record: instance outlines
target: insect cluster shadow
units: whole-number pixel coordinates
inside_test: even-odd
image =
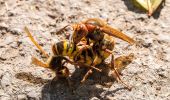
[[[83,99],[87,100],[93,98],[91,97],[96,97],[100,99],[106,99],[106,97],[105,96],[101,96],[101,93],[107,90],[102,89],[104,88],[102,87],[107,87],[109,90],[109,88],[115,81],[116,80],[112,77],[108,75],[109,70],[110,70],[106,64],[102,64],[97,67],[102,69],[102,72],[100,72],[93,70],[93,72],[89,77],[84,83],[80,83],[81,80],[87,71],[87,68],[78,68],[73,72],[71,78],[70,76],[69,80],[71,84],[69,84],[67,79],[61,79],[55,80],[56,77],[55,77],[51,80],[46,80],[39,77],[36,77],[34,76],[30,73],[23,72],[16,74],[16,78],[26,81],[28,81],[31,83],[36,84],[40,84],[44,85],[41,92],[42,95],[41,96],[42,100],[74,100]],[[118,91],[126,88],[115,88],[115,90],[111,92],[113,94]],[[110,85],[107,84],[109,83]]]
[[[109,70],[110,69],[107,69],[106,65],[102,64],[102,66],[100,65],[103,71],[102,73],[97,71],[93,70],[93,72],[89,77],[84,83],[80,83],[81,80],[87,71],[87,68],[83,68],[85,67],[75,69],[75,70],[72,74],[72,75],[69,80],[70,80],[71,84],[69,86],[68,82],[69,81],[65,79],[61,79],[56,81],[50,82],[43,87],[42,94],[42,98],[45,100],[68,100],[68,99],[70,100],[87,99],[87,100],[93,97],[98,97],[96,98],[105,99],[101,97],[100,94],[104,91],[102,87],[100,88],[95,86],[98,84],[103,87],[106,86],[105,83],[112,82],[114,82],[114,78],[110,76],[107,75]]]

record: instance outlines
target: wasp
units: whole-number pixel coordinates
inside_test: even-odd
[[[89,19],[88,19],[79,23],[71,24],[72,25],[67,25],[58,31],[57,34],[59,34],[65,30],[68,26],[71,26],[73,29],[73,34],[71,34],[71,39],[70,37],[71,44],[73,44],[77,45],[81,42],[82,44],[82,40],[84,41],[85,39],[86,43],[84,45],[85,48],[87,48],[87,46],[93,47],[93,50],[96,54],[95,59],[90,61],[95,61],[91,64],[94,65],[96,65],[97,62],[101,62],[111,54],[113,55],[113,53],[112,51],[114,47],[114,40],[109,36],[116,37],[125,41],[131,44],[134,44],[135,42],[134,40],[121,32],[115,29],[110,26],[105,22],[100,19],[96,18],[91,18]],[[110,49],[107,47],[102,47],[107,45],[105,44],[104,46],[103,43],[107,41],[108,41],[112,44],[109,44],[109,47],[113,48],[111,49]],[[82,59],[87,57],[81,57]],[[84,50],[84,54],[85,56],[85,52]],[[82,63],[86,63],[86,60],[85,62]],[[89,70],[90,72],[92,71],[90,70]],[[81,56],[83,56],[82,54]],[[79,58],[80,60],[80,57]]]
[[[78,63],[75,63],[72,61],[79,53],[80,55],[79,51],[81,47],[82,46],[78,46],[74,45],[68,43],[70,42],[65,41],[61,41],[54,44],[53,43],[51,50],[52,48],[53,55],[49,56],[35,40],[29,31],[27,27],[24,28],[24,29],[30,39],[34,44],[42,53],[46,58],[48,58],[46,62],[43,62],[36,58],[37,57],[32,57],[32,63],[39,66],[46,68],[48,68],[56,72],[56,74],[59,73],[61,74],[58,76],[64,77],[68,77],[70,72],[69,72],[68,68],[63,65],[66,63],[66,62],[74,65],[78,65]],[[101,70],[95,67],[91,66],[88,66],[95,69],[99,71],[101,71]],[[71,60],[69,59],[73,59]]]
[[[62,41],[58,42],[53,45],[52,44],[52,49],[53,55],[49,57],[48,55],[39,45],[33,38],[33,37],[27,28],[25,26],[25,30],[31,40],[37,47],[48,59],[45,63],[34,57],[32,57],[32,63],[36,65],[38,65],[42,67],[49,68],[56,72],[56,75],[62,77],[69,77],[69,73],[70,75],[68,68],[64,66],[64,63],[67,62],[72,64],[82,66],[80,65],[85,66],[89,69],[83,78],[81,82],[84,82],[89,75],[91,72],[92,74],[92,68],[101,72],[101,70],[95,67],[97,65],[102,63],[110,54],[110,53],[104,50],[98,50],[98,52],[97,53],[94,49],[94,46],[90,46],[87,48],[83,49],[80,51],[81,46],[76,45],[68,42],[66,41]],[[112,51],[114,47],[114,40],[108,35],[104,35],[104,39],[100,42],[100,46],[109,50]],[[119,74],[115,68],[116,67],[112,67],[110,68],[114,70],[113,73],[118,76],[119,81],[125,85],[129,90],[131,88],[128,86],[120,79]],[[114,66],[114,63],[112,62],[111,66]],[[114,61],[113,57],[112,56],[112,61]],[[68,58],[64,57],[67,56]],[[65,60],[65,62],[62,61]],[[121,62],[120,59],[119,61]],[[124,60],[126,60],[125,58]],[[118,62],[117,60],[116,62]],[[70,60],[71,59],[73,60]]]
[[[58,31],[57,34],[61,34],[68,26],[71,26],[73,30],[73,33],[71,35],[69,40],[71,44],[78,45],[80,44],[83,45],[82,49],[85,48],[87,48],[89,46],[93,46],[93,50],[97,53],[103,51],[103,50],[112,54],[112,50],[110,50],[107,48],[103,48],[102,43],[103,39],[104,41],[108,40],[108,41],[112,40],[111,37],[116,37],[125,41],[131,44],[131,45],[135,43],[135,41],[134,40],[123,33],[115,29],[110,26],[104,21],[100,19],[96,18],[91,18],[89,19],[88,19],[79,23],[71,24],[72,25],[67,25]],[[107,35],[112,36],[108,39],[109,38],[104,38],[107,37],[104,35]],[[114,42],[111,42],[113,43],[109,46],[114,46]]]
[[[58,31],[56,34],[60,34],[62,32],[69,26],[71,26],[73,30],[73,33],[70,39],[70,41],[76,44],[78,44],[84,37],[87,41],[88,44],[90,39],[91,40],[96,43],[97,42],[103,40],[105,34],[107,34],[111,36],[116,37],[125,41],[131,44],[134,44],[134,40],[123,33],[115,29],[110,26],[104,21],[100,19],[96,18],[90,18],[82,22],[69,25],[67,25]]]
[[[86,67],[89,68],[89,69],[83,78],[81,82],[84,82],[87,78],[92,72],[92,68],[100,64],[104,62],[104,60],[110,56],[111,55],[112,57],[111,62],[109,66],[112,71],[112,73],[113,77],[117,79],[120,82],[126,87],[130,90],[131,88],[121,80],[120,75],[119,75],[122,69],[126,68],[122,66],[125,66],[132,62],[132,61],[134,57],[134,55],[132,54],[127,55],[129,56],[122,56],[115,59],[114,58],[114,54],[109,52],[112,51],[113,51],[115,42],[114,43],[114,39],[110,36],[106,34],[104,36],[104,39],[100,41],[100,44],[94,44],[93,46],[89,46],[84,49],[82,49],[82,51],[75,56],[74,61],[75,62],[81,65],[81,64],[83,65],[90,66],[94,66],[91,68],[92,67]],[[96,47],[96,46],[100,46],[101,47]],[[101,48],[103,49],[100,49]]]
[[[110,52],[110,54],[112,54],[112,50],[111,52],[108,48],[102,48],[102,44],[101,41],[106,40],[105,35],[110,35],[108,36],[116,37],[125,41],[131,44],[133,44],[136,42],[133,39],[121,32],[115,29],[110,26],[104,21],[98,18],[90,18],[86,20],[79,23],[71,24],[72,25],[67,25],[58,31],[56,34],[60,34],[69,26],[71,26],[73,30],[73,32],[70,37],[69,42],[70,40],[70,44],[79,45],[79,44],[83,45],[83,47],[82,49],[87,47],[88,46],[93,46],[93,50],[96,52],[100,52],[100,51],[104,50],[108,52]],[[111,40],[113,39],[108,39],[107,37],[107,40]],[[114,43],[110,45],[113,45],[114,47]]]

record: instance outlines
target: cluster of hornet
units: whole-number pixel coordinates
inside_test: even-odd
[[[31,40],[34,44],[42,53],[47,59],[46,61],[42,61],[36,58],[37,57],[32,57],[32,63],[38,66],[39,66],[50,69],[56,73],[56,77],[61,78],[68,78],[70,75],[69,66],[66,66],[66,63],[69,63],[75,65],[76,69],[77,67],[79,68],[84,67],[88,69],[81,81],[82,83],[88,78],[91,73],[93,73],[93,70],[98,70],[96,71],[102,72],[102,69],[101,69],[96,66],[102,63],[110,56],[112,58],[109,64],[109,68],[111,71],[114,78],[116,76],[117,81],[121,82],[127,89],[131,90],[131,87],[124,83],[121,79],[119,74],[124,67],[125,66],[132,62],[134,56],[132,53],[126,56],[121,56],[115,59],[114,60],[114,55],[113,51],[115,43],[113,37],[115,37],[127,42],[132,45],[136,42],[131,38],[119,31],[115,29],[110,26],[104,21],[100,19],[96,18],[91,18],[86,20],[79,23],[78,23],[67,25],[58,31],[56,34],[61,34],[65,31],[67,27],[71,27],[73,31],[72,32],[68,41],[64,40],[53,44],[52,46],[52,50],[53,54],[49,56],[35,40],[29,31],[27,27],[25,27],[25,31],[28,35]]]

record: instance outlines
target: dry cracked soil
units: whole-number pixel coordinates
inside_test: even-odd
[[[0,0],[0,100],[74,100],[150,100],[170,100],[170,12],[170,0],[166,0],[164,5],[158,9],[158,10],[150,19],[145,12],[139,10],[133,6],[129,0]],[[64,39],[64,35],[55,35],[54,33],[64,26],[68,24],[79,22],[88,18],[100,18],[105,20],[113,27],[123,32],[134,39],[137,43],[135,45],[131,46],[127,43],[121,40],[115,38],[116,43],[114,51],[116,56],[126,55],[134,52],[135,58],[122,72],[121,79],[134,88],[130,91],[126,90],[122,85],[103,73],[97,73],[91,76],[84,84],[80,84],[79,82],[82,76],[81,70],[75,70],[74,76],[76,77],[71,80],[74,85],[70,88],[65,79],[54,81],[54,76],[50,70],[35,66],[36,65],[31,64],[31,57],[34,56],[41,59],[43,58],[38,50],[29,39],[23,29],[25,25],[28,27],[38,42],[47,52],[51,53],[51,44],[54,42],[60,41]],[[67,65],[74,73],[74,66]]]

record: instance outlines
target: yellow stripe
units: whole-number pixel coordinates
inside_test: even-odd
[[[67,42],[64,42],[63,45],[63,53],[62,51],[63,55],[67,55],[68,54],[67,51]]]

